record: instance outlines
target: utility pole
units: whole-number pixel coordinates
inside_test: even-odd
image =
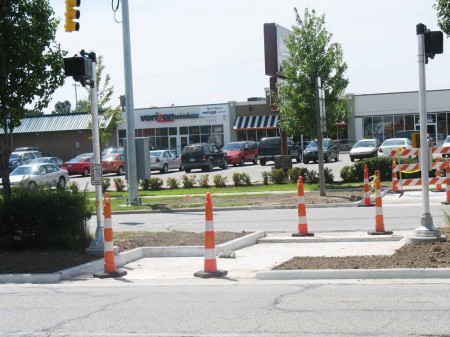
[[[419,106],[420,128],[420,164],[422,187],[422,208],[421,223],[419,227],[414,230],[414,234],[409,238],[409,242],[436,241],[440,239],[440,235],[434,226],[432,217],[430,213],[429,196],[429,187],[430,155],[430,150],[427,139],[427,122],[426,99],[426,86],[425,65],[428,61],[428,57],[434,58],[434,54],[438,52],[432,48],[433,41],[430,41],[430,33],[424,24],[418,24],[416,27],[416,32],[418,39],[418,54],[419,76]],[[426,38],[428,41],[428,46],[426,46]]]
[[[129,190],[129,201],[131,205],[138,205],[138,185],[137,176],[136,155],[135,132],[134,105],[132,75],[131,49],[130,36],[128,0],[122,0],[122,18],[123,40],[124,65],[125,81],[126,110],[127,130],[127,165],[126,165]]]
[[[77,87],[80,86],[76,83],[73,83],[75,84],[71,84],[74,86],[75,90],[75,107],[74,111],[78,110],[77,109],[77,101],[78,103],[77,94]]]

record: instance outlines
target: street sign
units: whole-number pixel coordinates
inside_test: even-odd
[[[100,164],[92,164],[91,167],[91,184],[94,185],[102,185],[102,165]]]

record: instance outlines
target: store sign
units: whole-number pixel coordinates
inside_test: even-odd
[[[195,119],[199,118],[200,115],[197,113],[182,113],[178,114],[170,113],[165,114],[161,113],[156,113],[152,115],[144,115],[140,116],[141,121],[155,121],[159,123],[174,122],[175,120],[190,119]]]
[[[202,115],[211,115],[222,114],[226,114],[227,112],[227,108],[226,110],[224,106],[214,106],[210,107],[205,107],[201,112]]]

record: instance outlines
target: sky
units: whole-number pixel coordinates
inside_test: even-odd
[[[364,94],[394,92],[417,91],[419,87],[416,24],[423,23],[431,30],[438,30],[436,12],[433,6],[436,0],[385,0],[371,1],[349,0],[202,0],[129,0],[134,107],[139,108],[224,103],[231,101],[244,102],[250,97],[265,97],[264,88],[269,87],[269,76],[265,75],[263,23],[275,23],[288,29],[296,24],[294,7],[302,14],[305,8],[315,9],[317,15],[325,14],[325,29],[333,34],[332,41],[342,46],[348,69],[345,75],[350,81],[345,93]],[[64,28],[65,0],[49,0],[57,18],[61,19],[55,38],[70,58],[84,49],[103,56],[105,71],[110,77],[115,92],[110,105],[119,105],[119,96],[125,94],[123,44],[122,24],[116,22],[122,20],[121,2],[115,14],[111,8],[118,0],[81,0],[80,13],[80,28],[79,32],[65,33]],[[437,56],[426,65],[426,90],[450,89],[450,53],[448,39],[444,36],[444,53]],[[63,86],[54,93],[52,102],[44,112],[51,113],[56,102],[68,100],[75,108],[75,90],[79,99],[87,99],[87,89],[74,86],[75,82],[69,76]]]

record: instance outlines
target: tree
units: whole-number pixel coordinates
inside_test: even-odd
[[[54,111],[52,111],[52,114],[68,114],[72,112],[71,109],[71,103],[67,100],[66,100],[62,102],[60,101],[55,104]]]
[[[443,32],[448,36],[450,36],[450,2],[447,0],[437,0],[435,4],[432,6],[437,10],[438,24],[438,25]]]
[[[87,107],[88,105],[88,101],[86,100],[79,100],[77,101],[77,105],[75,111],[76,112],[86,112],[88,111]]]
[[[27,112],[25,106],[36,113],[41,113],[43,109],[48,106],[51,96],[56,89],[64,83],[63,59],[65,52],[61,50],[60,46],[55,40],[55,34],[59,20],[53,17],[54,13],[47,0],[1,0],[0,5],[0,127],[1,148],[0,169],[2,174],[4,195],[5,199],[10,199],[11,191],[8,170],[8,163],[12,145],[12,135],[13,129],[21,124],[21,120]]]
[[[349,82],[344,76],[347,66],[343,59],[343,51],[340,45],[336,43],[331,43],[332,34],[325,29],[325,15],[317,17],[314,10],[305,9],[303,20],[294,7],[297,25],[292,27],[293,32],[284,40],[290,55],[288,59],[283,62],[283,73],[286,79],[278,84],[278,92],[275,100],[277,108],[281,115],[280,120],[281,128],[289,134],[295,136],[303,135],[315,139],[317,132],[315,80],[320,76],[325,93],[327,130],[335,130],[331,126],[346,116],[346,106],[341,97]]]
[[[96,73],[97,95],[99,116],[102,116],[102,120],[99,131],[100,145],[101,149],[110,139],[112,129],[116,127],[118,124],[123,122],[122,118],[120,105],[113,107],[109,104],[114,92],[114,88],[110,83],[110,75],[106,74],[103,80],[103,73],[105,69],[103,62],[103,56],[97,56]],[[91,111],[91,103],[90,88],[87,86],[86,88],[88,92],[88,98],[86,106],[86,111]],[[108,125],[106,125],[106,121],[110,121]]]

